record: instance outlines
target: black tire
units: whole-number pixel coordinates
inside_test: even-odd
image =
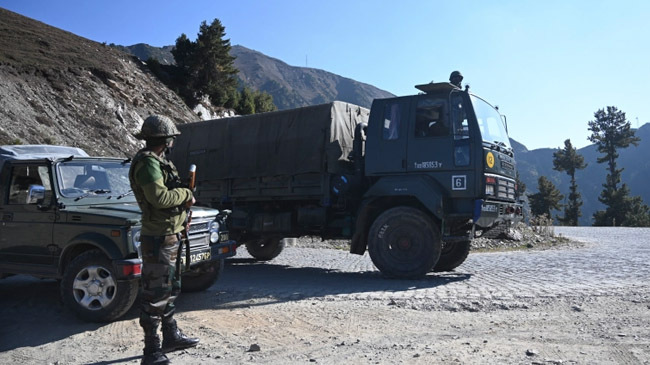
[[[224,260],[217,260],[217,261],[209,264],[203,265],[194,270],[183,274],[181,281],[181,291],[186,293],[203,291],[211,287],[222,275],[224,266]]]
[[[437,225],[424,213],[417,209],[409,207],[396,207],[383,212],[373,223],[369,232],[368,247],[370,256],[375,266],[385,275],[389,277],[408,279],[421,277],[427,274],[437,262],[441,251],[441,242],[440,235]]]
[[[268,237],[264,237],[251,241],[247,241],[245,244],[248,253],[256,259],[262,261],[267,261],[271,260],[279,255],[282,251],[284,249],[285,243],[284,239],[277,237],[272,236]]]
[[[115,320],[125,314],[132,306],[138,294],[139,280],[123,281],[117,281],[111,261],[98,250],[92,250],[79,255],[71,261],[64,273],[60,288],[62,298],[65,306],[69,308],[79,317],[85,320],[96,322],[107,322]]]
[[[450,271],[461,265],[469,255],[471,246],[471,240],[457,242],[443,243],[440,257],[438,261],[435,265],[432,271],[437,272]]]

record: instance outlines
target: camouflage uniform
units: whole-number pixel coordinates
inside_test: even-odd
[[[192,191],[182,186],[176,169],[173,164],[152,150],[160,151],[160,148],[170,146],[174,136],[180,134],[171,120],[163,116],[150,116],[145,120],[140,133],[135,137],[147,140],[147,147],[139,151],[133,159],[129,173],[129,177],[132,189],[142,212],[142,227],[140,245],[143,264],[141,281],[142,287],[140,323],[144,330],[145,342],[143,364],[166,364],[170,360],[161,352],[194,346],[200,341],[186,336],[177,328],[173,315],[175,310],[174,302],[181,290],[180,275],[176,275],[176,263],[181,232],[184,228],[186,216],[185,205],[193,199]],[[162,323],[163,336],[162,349],[158,333],[158,327]]]
[[[137,153],[131,165],[130,178],[132,187],[137,201],[143,213],[142,219],[141,250],[143,263],[142,278],[142,286],[143,290],[141,304],[142,312],[141,317],[157,317],[162,319],[173,315],[174,309],[174,301],[180,292],[181,285],[180,278],[176,278],[176,259],[180,238],[180,233],[184,228],[183,224],[186,218],[186,211],[180,207],[192,198],[192,193],[189,189],[180,187],[178,174],[172,163],[167,161],[148,150],[144,149]]]

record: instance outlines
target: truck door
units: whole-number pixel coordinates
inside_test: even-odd
[[[51,204],[53,195],[51,177],[48,165],[32,163],[6,163],[3,173],[3,180],[4,189],[0,202],[0,260],[6,264],[16,268],[13,272],[18,272],[29,264],[31,273],[36,265],[45,273],[54,270],[58,257],[57,252],[53,252],[52,240],[53,226],[55,218],[55,213]],[[30,189],[32,193],[30,200]]]
[[[453,168],[453,140],[451,136],[451,129],[450,117],[447,99],[428,95],[423,95],[412,100],[411,106],[412,116],[408,136],[408,155],[407,172],[424,172],[449,170]]]
[[[374,104],[371,112],[369,130],[366,145],[366,170],[368,174],[402,172],[406,172],[407,156],[407,138],[409,105],[408,101],[393,99],[388,99]]]
[[[449,95],[422,95],[412,100],[411,105],[411,117],[408,133],[408,155],[407,172],[427,173],[437,179],[442,186],[448,188],[452,197],[462,197],[468,194],[475,194],[476,183],[473,170],[476,159],[471,148],[470,130],[462,96],[460,92]]]

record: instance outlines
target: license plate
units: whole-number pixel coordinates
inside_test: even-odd
[[[220,237],[219,242],[223,243],[229,240],[229,236],[228,232],[220,232]]]
[[[211,253],[210,249],[209,249],[199,252],[191,253],[190,256],[190,263],[193,264],[199,262],[205,261],[209,261],[211,258]],[[180,258],[181,260],[181,264],[184,265],[186,264],[185,259],[186,261],[186,257],[184,251]]]

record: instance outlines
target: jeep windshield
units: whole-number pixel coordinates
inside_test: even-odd
[[[498,112],[494,107],[480,98],[473,95],[470,95],[475,112],[484,144],[488,144],[492,148],[498,149],[503,148],[510,150],[512,149],[509,140],[501,115]]]
[[[57,163],[58,189],[63,197],[79,200],[87,198],[111,198],[121,196],[128,196],[131,189],[128,177],[130,163],[123,160],[115,159],[86,159],[76,158]]]

